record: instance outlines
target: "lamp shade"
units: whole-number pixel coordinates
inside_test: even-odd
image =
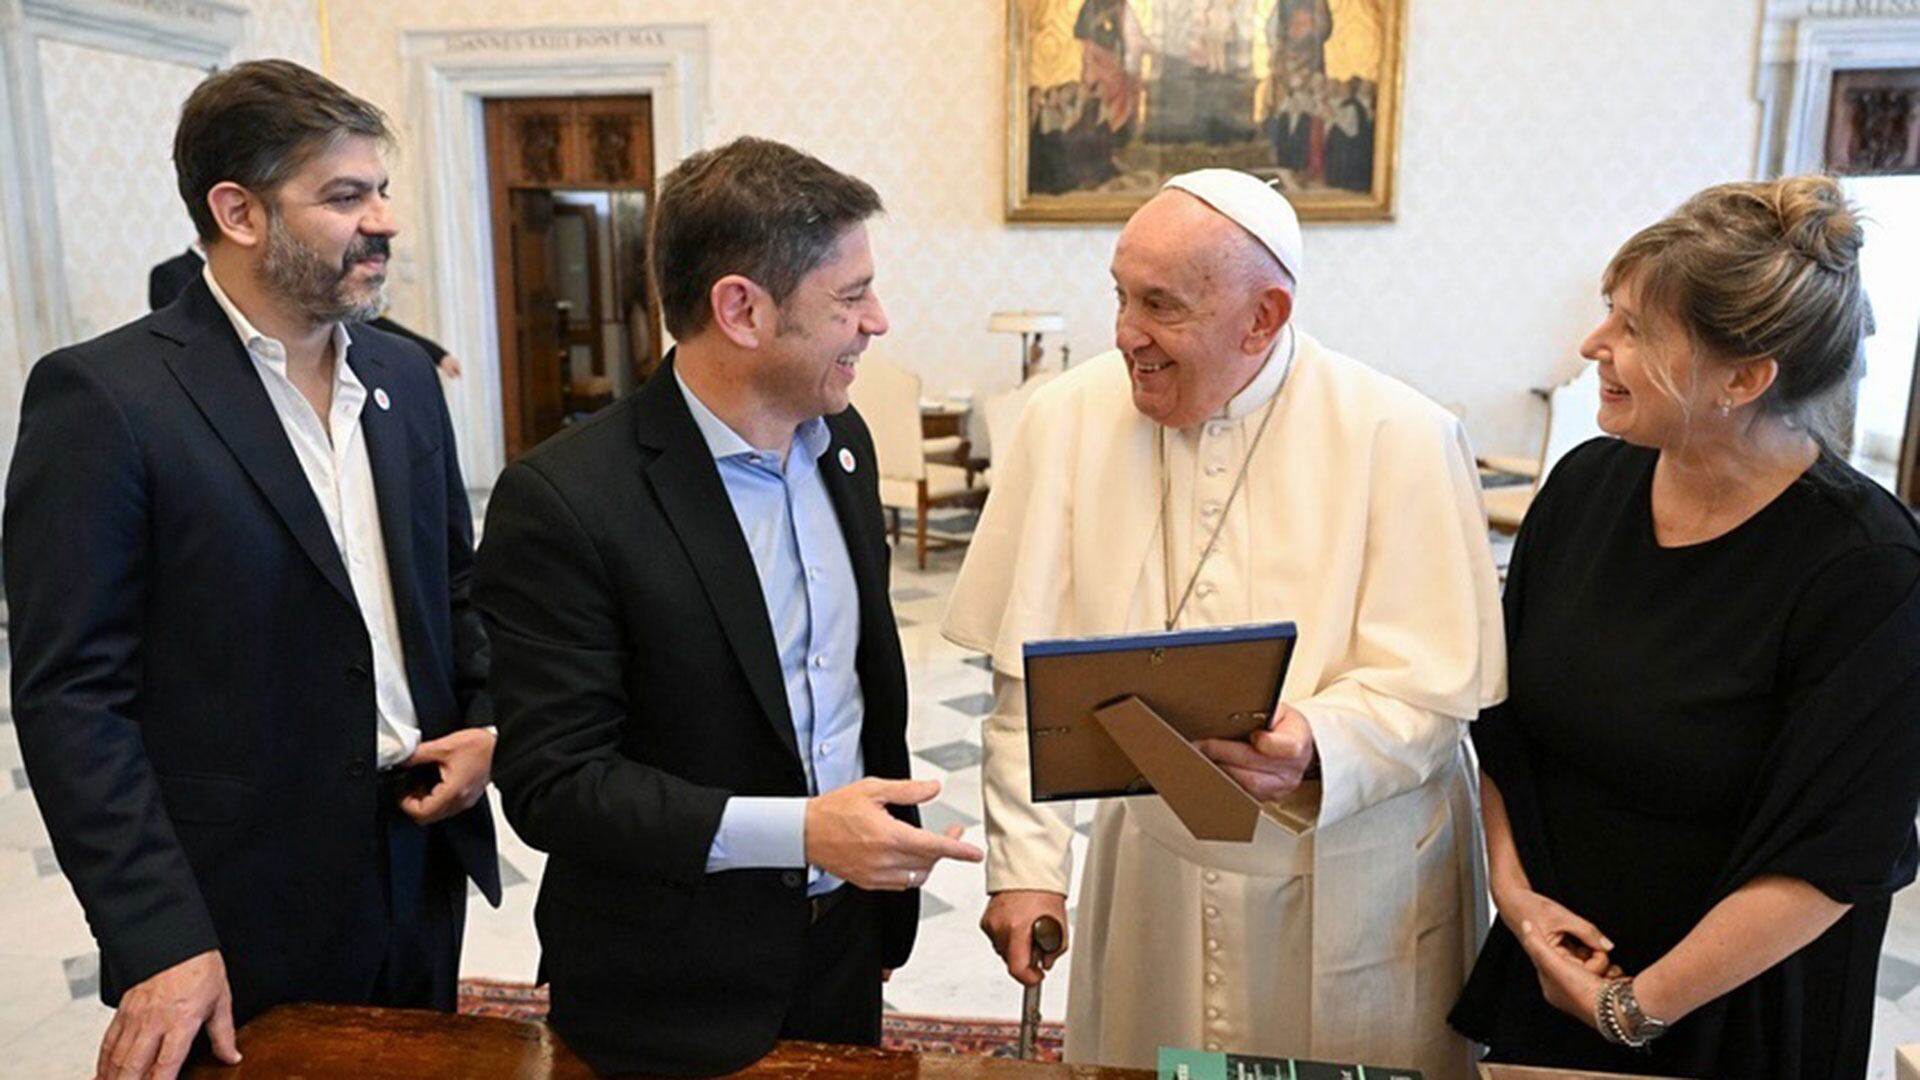
[[[996,311],[990,316],[988,330],[997,333],[1048,333],[1065,331],[1064,316],[1055,311]]]

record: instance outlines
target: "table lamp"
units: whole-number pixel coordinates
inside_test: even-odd
[[[1020,333],[1021,339],[1019,381],[1023,383],[1036,371],[1042,354],[1041,337],[1045,332],[1064,332],[1065,318],[1058,312],[1020,310],[995,312],[990,316],[988,330],[995,333]]]

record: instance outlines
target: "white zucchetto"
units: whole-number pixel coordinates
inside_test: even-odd
[[[1296,288],[1303,283],[1303,244],[1298,218],[1291,204],[1278,189],[1250,174],[1229,168],[1207,168],[1180,174],[1168,180],[1162,189],[1179,189],[1199,199],[1243,228],[1267,248],[1294,280]]]

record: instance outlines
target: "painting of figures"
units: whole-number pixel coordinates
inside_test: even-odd
[[[1009,0],[1009,122],[1008,217],[1015,221],[1122,221],[1170,175],[1207,166],[1235,167],[1276,181],[1307,220],[1365,220],[1391,217],[1405,0]]]

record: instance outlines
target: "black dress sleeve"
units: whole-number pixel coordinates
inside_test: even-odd
[[[1508,1023],[1559,1028],[1574,1022],[1547,1007],[1530,980],[1531,962],[1504,923],[1497,916],[1489,927],[1479,955],[1447,1019],[1452,1027],[1476,1042],[1495,1043]],[[1550,894],[1557,891],[1539,816],[1530,810],[1537,802],[1527,737],[1508,700],[1485,708],[1470,726],[1470,740],[1482,773],[1498,788],[1507,807],[1511,836],[1534,889]],[[1588,486],[1596,441],[1575,449],[1557,466],[1528,509],[1511,552],[1501,600],[1509,657],[1522,630],[1528,582],[1543,577],[1543,564],[1558,545],[1566,542],[1553,509],[1561,493]]]
[[[1882,898],[1913,880],[1920,853],[1914,830],[1916,807],[1920,805],[1920,663],[1920,551],[1907,544],[1883,543],[1858,548],[1836,558],[1811,579],[1795,603],[1787,634],[1787,717],[1755,792],[1753,817],[1741,847],[1745,855],[1723,883],[1723,894],[1760,875],[1782,875],[1805,880],[1840,903],[1859,904]]]
[[[1528,579],[1541,576],[1541,564],[1558,547],[1574,539],[1565,535],[1558,508],[1570,496],[1591,488],[1600,459],[1618,442],[1605,437],[1591,440],[1573,449],[1558,463],[1529,506],[1515,540],[1502,595],[1503,618],[1509,657],[1522,632]],[[1525,802],[1525,791],[1509,792],[1510,785],[1522,790],[1530,787],[1524,736],[1514,722],[1509,705],[1504,702],[1485,708],[1470,729],[1473,746],[1483,772],[1492,778],[1510,804],[1517,792]],[[1539,846],[1517,836],[1523,855],[1544,855]]]

